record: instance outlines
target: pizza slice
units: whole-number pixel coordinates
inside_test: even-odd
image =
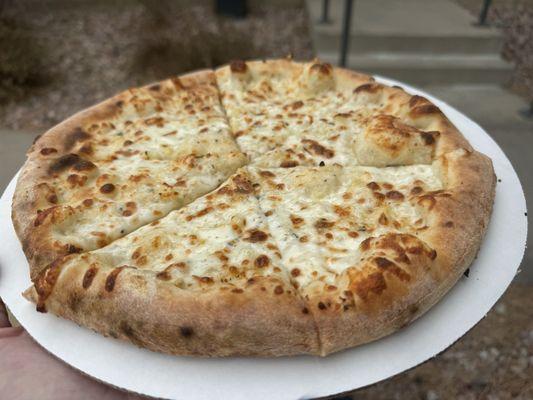
[[[487,224],[491,200],[491,186],[490,161],[480,154],[458,149],[428,165],[404,166],[386,168],[325,166],[321,168],[255,169],[252,174],[259,184],[259,202],[266,215],[269,227],[283,256],[283,263],[316,320],[323,355],[373,340],[395,331],[423,313],[453,285],[475,256]]]
[[[232,138],[219,99],[213,72],[208,71],[169,80],[144,88],[130,90],[73,117],[49,131],[34,144],[28,155],[28,160],[18,181],[13,210],[14,223],[31,266],[33,279],[47,265],[62,255],[96,249],[177,209],[217,187],[247,161]]]
[[[217,190],[103,248],[82,254],[67,255],[42,272],[35,285],[26,295],[36,302],[39,310],[48,311],[110,336],[128,340],[140,346],[169,353],[211,356],[238,355],[281,355],[318,352],[318,341],[313,319],[282,265],[281,254],[269,230],[254,193],[254,187],[245,169],[241,170]]]

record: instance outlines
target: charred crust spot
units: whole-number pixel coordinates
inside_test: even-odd
[[[441,112],[439,108],[433,104],[426,104],[415,107],[410,112],[410,116],[414,117],[426,115],[439,113]]]
[[[257,229],[253,229],[253,230],[248,231],[248,236],[243,239],[244,240],[253,243],[266,241],[268,237],[266,233],[262,231]]]
[[[148,89],[152,91],[159,91],[161,89],[161,85],[159,84],[154,84],[150,86],[149,87]]]
[[[281,168],[292,168],[297,166],[300,164],[296,161],[291,160],[287,160],[280,163],[280,165]]]
[[[37,311],[42,312],[46,312],[46,308],[44,303],[51,293],[56,283],[60,273],[62,264],[64,263],[64,258],[59,258],[53,262],[44,270],[40,274],[38,278],[35,283],[35,288],[38,295]]]
[[[189,338],[193,336],[194,332],[195,331],[191,328],[193,327],[186,326],[182,326],[181,328],[180,326],[180,332],[181,336],[185,338]]]
[[[381,272],[374,272],[365,277],[355,284],[355,292],[362,300],[366,300],[371,293],[379,295],[387,288],[387,285],[383,275]]]
[[[237,294],[240,294],[244,292],[245,291],[241,288],[235,288],[230,291]]]
[[[327,308],[326,304],[321,301],[319,302],[318,303],[318,308],[321,310],[325,310]]]
[[[370,189],[374,191],[380,190],[380,185],[373,181],[369,183],[366,186]]]
[[[386,197],[387,199],[396,200],[400,201],[404,199],[404,195],[402,193],[393,190],[386,193]]]
[[[254,264],[256,267],[261,268],[268,266],[270,264],[270,260],[268,256],[264,255],[260,255],[255,259]]]
[[[384,269],[388,268],[394,265],[395,264],[386,258],[382,257],[375,257],[374,260],[375,263],[379,268]]]
[[[307,307],[303,307],[305,308],[302,308],[302,313],[305,314],[309,314],[309,309]]]
[[[124,101],[123,100],[119,100],[114,103],[116,107],[120,108],[124,105]]]
[[[107,183],[103,185],[99,189],[101,193],[107,194],[111,193],[115,190],[115,186],[111,183]]]
[[[454,225],[453,221],[448,221],[443,224],[445,226],[443,227],[452,228],[454,227]]]
[[[433,260],[437,257],[437,253],[434,249],[430,251],[428,255],[431,260]]]
[[[115,268],[106,278],[105,285],[105,289],[108,293],[109,292],[113,291],[114,288],[116,283],[116,280],[118,276],[125,267],[126,266],[122,266],[117,268]]]
[[[230,68],[231,72],[238,73],[244,73],[246,72],[248,68],[246,62],[241,60],[235,60],[230,62]]]
[[[330,158],[334,157],[335,154],[334,151],[323,146],[317,142],[313,140],[307,139],[303,139],[301,142],[308,151],[312,152],[317,155],[322,156],[329,159]]]
[[[415,95],[411,97],[409,101],[409,106],[412,108],[418,105],[425,104],[429,102],[428,100],[423,97],[418,95]]]
[[[441,134],[437,131],[431,131],[429,132],[421,132],[421,136],[423,140],[426,145],[433,145],[435,142],[435,137],[437,137]]]
[[[46,156],[55,153],[57,153],[57,149],[53,148],[43,148],[40,150],[40,154]]]
[[[316,71],[322,74],[323,74],[327,75],[332,73],[333,69],[332,65],[328,63],[316,63],[312,65],[310,69],[313,71]]]
[[[283,294],[284,290],[282,286],[281,285],[277,285],[274,289],[274,293],[277,295],[279,295]]]
[[[84,141],[90,138],[91,136],[80,127],[77,127],[65,137],[64,147],[67,151],[71,149],[72,149],[77,142]]]
[[[35,145],[42,136],[44,134],[40,134],[36,136],[33,140],[32,144]]]
[[[91,266],[85,273],[83,277],[82,284],[83,289],[88,289],[91,285],[99,269],[95,266]]]
[[[359,93],[363,92],[374,93],[381,89],[381,85],[380,85],[376,83],[367,83],[361,85],[354,89],[353,93]]]
[[[59,173],[71,167],[78,171],[90,170],[97,167],[91,162],[83,159],[76,154],[68,154],[60,157],[54,160],[51,164],[48,169],[48,174],[53,175],[51,174]]]

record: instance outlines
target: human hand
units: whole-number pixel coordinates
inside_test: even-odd
[[[121,391],[94,380],[70,367],[48,353],[37,344],[22,327],[12,327],[8,319],[6,310],[0,298],[0,398],[19,400],[64,400],[78,399],[87,400],[139,400],[143,397]]]

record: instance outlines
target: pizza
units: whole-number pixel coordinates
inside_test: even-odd
[[[376,82],[372,77],[317,61],[305,62],[283,59],[260,61],[235,61],[216,70],[205,70],[127,91],[69,118],[40,137],[30,149],[14,194],[12,219],[30,266],[32,285],[24,294],[42,312],[49,312],[106,335],[156,351],[179,355],[216,356],[279,356],[303,354],[326,355],[380,338],[405,326],[428,310],[456,283],[477,254],[489,221],[495,192],[495,176],[490,158],[476,151],[438,108],[426,98]]]

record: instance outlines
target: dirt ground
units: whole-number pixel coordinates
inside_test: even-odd
[[[246,19],[237,20],[216,16],[212,1],[174,1],[170,0],[106,2],[98,1],[94,5],[87,1],[41,1],[22,0],[5,7],[0,24],[0,86],[17,86],[17,92],[0,92],[0,119],[2,126],[16,130],[41,131],[54,125],[73,113],[129,87],[197,69],[221,65],[233,59],[279,57],[291,54],[296,58],[310,59],[313,55],[305,8],[300,0],[264,4],[258,1],[250,1],[250,13]],[[9,54],[16,64],[6,74],[25,74],[14,77],[22,82],[15,85],[10,77],[2,76],[2,68],[9,64],[5,59]],[[21,54],[20,48],[25,45],[27,49]]]

